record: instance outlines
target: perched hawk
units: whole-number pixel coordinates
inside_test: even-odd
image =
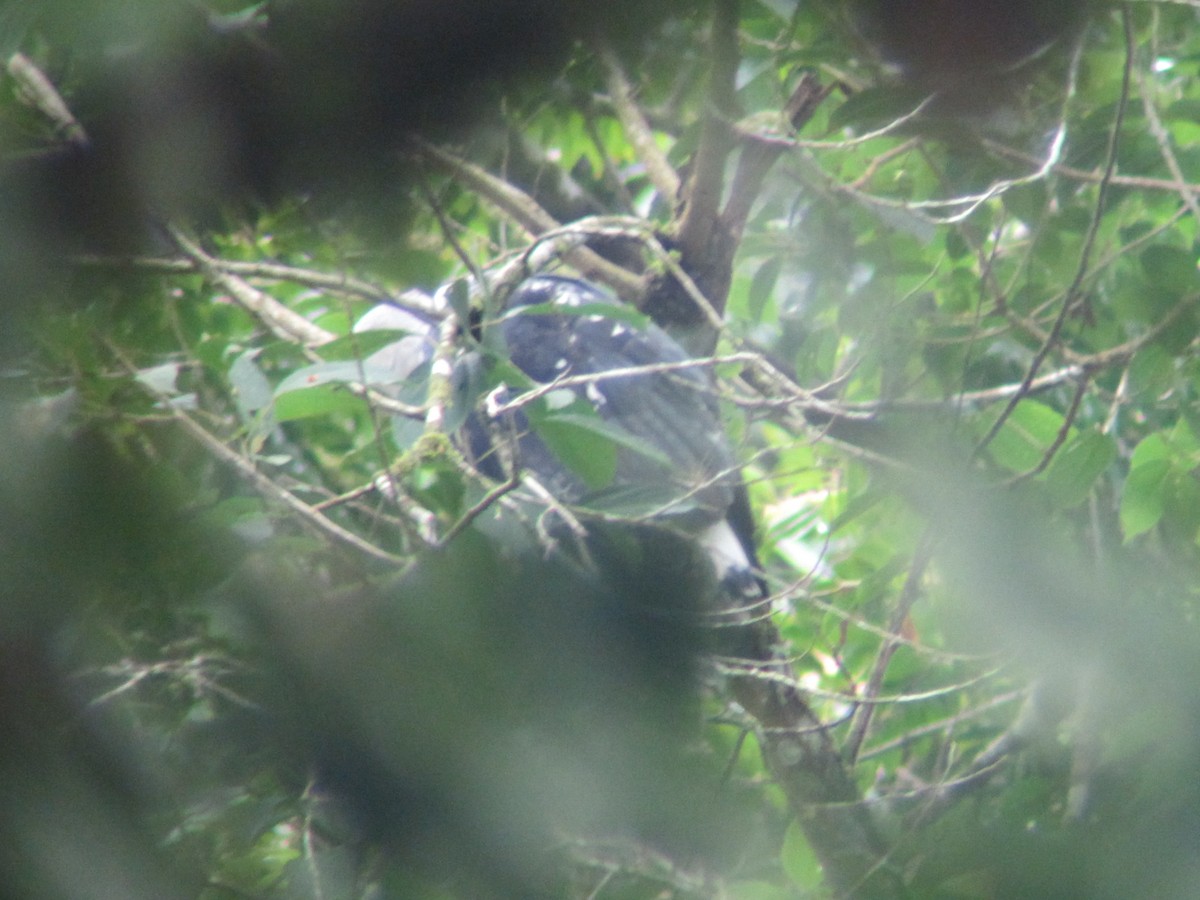
[[[561,503],[588,505],[618,491],[626,496],[643,492],[656,517],[693,535],[712,559],[718,580],[741,597],[761,596],[753,539],[753,521],[738,466],[721,423],[710,366],[690,365],[686,352],[668,335],[589,283],[566,277],[540,275],[519,283],[490,327],[498,328],[510,362],[529,381],[502,385],[491,392],[463,422],[458,437],[466,455],[482,474],[499,481],[508,477],[511,468],[530,474]],[[395,310],[368,313],[357,328],[400,327],[414,334],[379,353],[372,364],[410,373],[433,352],[431,338],[420,333],[419,320]],[[552,431],[566,421],[586,436],[589,416],[595,423],[596,452],[616,453],[610,483],[595,486],[555,449]],[[538,416],[530,407],[512,408],[508,402],[522,391],[551,385],[543,404],[562,413]]]

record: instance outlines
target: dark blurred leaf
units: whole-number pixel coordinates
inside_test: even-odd
[[[1195,254],[1170,246],[1155,244],[1143,250],[1139,257],[1143,270],[1152,284],[1173,295],[1181,295],[1195,290],[1200,281],[1197,271]]]
[[[835,131],[845,128],[853,128],[863,131],[872,130],[913,112],[924,98],[918,92],[890,87],[871,87],[856,93],[839,106],[830,116],[829,129]]]

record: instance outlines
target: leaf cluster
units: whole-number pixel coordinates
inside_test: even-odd
[[[31,897],[81,894],[59,863],[96,839],[133,896],[268,897],[1188,896],[1198,832],[1196,614],[1200,592],[1198,170],[1196,16],[1185,3],[1092,4],[1068,16],[1045,53],[980,94],[951,81],[952,57],[918,72],[873,37],[872,4],[719,2],[608,33],[592,15],[535,60],[539,78],[512,79],[513,56],[482,82],[457,67],[446,102],[474,110],[468,129],[439,115],[437,79],[413,80],[420,100],[347,144],[349,190],[296,190],[323,158],[271,142],[280,190],[232,205],[207,166],[223,139],[189,130],[174,169],[158,154],[141,192],[168,226],[96,197],[138,239],[108,248],[45,232],[57,252],[0,252],[10,288],[45,300],[7,305],[3,399],[11,423],[0,458],[0,565],[5,662],[0,774],[18,786],[6,817],[28,837],[0,870]],[[736,690],[738,660],[710,661],[719,628],[693,628],[713,587],[692,543],[660,517],[689,498],[612,487],[618,453],[640,449],[583,407],[521,379],[492,335],[503,293],[527,270],[548,266],[607,284],[626,306],[582,311],[631,326],[659,321],[715,373],[718,401],[748,487],[771,606],[754,612],[783,639],[809,724],[775,727]],[[512,459],[500,484],[476,473],[450,436],[484,402],[509,402],[594,494],[570,509],[528,483]],[[89,41],[53,17],[23,19],[19,46],[101,143],[109,28]],[[259,43],[318,53],[311,21],[272,7],[206,4],[206,36],[234,54],[202,57],[232,78]],[[326,94],[270,114],[297,117],[292,138],[349,127],[335,101],[361,84],[334,37],[367,32],[332,11]],[[70,143],[25,89],[0,97],[4,155],[22,178],[24,159]],[[406,309],[430,330],[356,331],[352,325],[379,302]],[[139,19],[135,52],[168,52],[183,18]],[[388,350],[402,340],[429,341],[429,357],[401,370]],[[786,759],[786,731],[818,735],[812,757]],[[368,177],[378,140],[390,162],[386,192]],[[0,218],[0,235],[26,236],[20,203]],[[813,801],[841,778],[852,800]],[[206,121],[203,103],[170,122]],[[367,2],[354,15],[395,22]]]

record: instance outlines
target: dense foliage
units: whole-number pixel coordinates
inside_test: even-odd
[[[578,3],[496,3],[472,20],[472,4],[159,3],[4,6],[8,76],[2,97],[4,405],[0,506],[0,769],[11,836],[0,870],[16,896],[397,897],[1191,896],[1200,831],[1197,595],[1200,591],[1198,145],[1200,14],[1192,3],[817,3],[777,0],[613,7],[610,18]],[[573,512],[515,482],[500,486],[471,471],[449,437],[470,407],[514,373],[487,334],[493,294],[536,268],[584,276],[627,304],[627,322],[659,321],[717,372],[722,412],[749,486],[771,607],[812,720],[777,720],[728,689],[739,663],[699,653],[708,643],[652,614],[687,602],[704,561],[644,521],[659,499],[611,493]],[[426,364],[398,379],[373,356],[403,333],[351,330],[369,308],[386,301],[443,323],[439,355],[484,357],[466,381]],[[614,435],[545,395],[525,398],[531,423],[589,485],[611,480]],[[603,534],[611,553],[586,565],[560,544],[562,524]]]

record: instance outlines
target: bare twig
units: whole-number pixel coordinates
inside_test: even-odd
[[[1049,333],[1028,367],[1021,389],[1010,400],[976,447],[973,455],[978,456],[991,442],[1020,402],[1037,375],[1042,364],[1056,345],[1070,313],[1076,308],[1105,207],[1111,176],[1115,171],[1120,135],[1128,102],[1134,56],[1133,27],[1128,6],[1121,8],[1125,37],[1125,57],[1120,94],[1106,152],[1105,178],[1100,181],[1091,223],[1085,237],[1075,275],[1064,297],[1060,311]]]
[[[488,509],[494,505],[503,497],[518,487],[520,483],[519,473],[514,472],[506,481],[494,487],[482,498],[469,509],[462,514],[459,518],[437,541],[437,546],[444,547],[450,543]]]
[[[918,138],[911,138],[875,156],[864,168],[862,172],[849,186],[856,190],[862,190],[882,167],[892,160],[909,152],[919,145]]]
[[[17,83],[20,96],[24,101],[44,115],[54,125],[56,130],[66,141],[81,146],[88,146],[89,140],[86,131],[71,112],[69,108],[50,80],[28,57],[21,53],[16,53],[8,59],[7,71]]]
[[[257,289],[241,278],[228,272],[219,261],[208,254],[178,228],[168,225],[168,232],[182,252],[194,261],[208,279],[228,292],[232,298],[264,323],[279,337],[290,342],[297,342],[310,347],[330,342],[336,338],[335,334],[311,322],[264,292]]]
[[[418,290],[406,290],[394,296],[382,286],[341,273],[331,273],[300,267],[264,261],[240,261],[213,258],[213,262],[224,272],[241,277],[291,282],[346,296],[392,304],[426,318],[436,320],[444,316],[445,308],[437,299]],[[204,270],[196,259],[190,257],[108,256],[86,254],[72,258],[75,265],[120,269],[134,269],[167,274],[177,274]]]
[[[633,95],[633,91],[619,60],[609,46],[603,46],[598,54],[605,70],[611,103],[633,148],[645,166],[647,175],[669,208],[674,208],[677,201],[680,185],[679,176],[669,162],[666,155],[659,147],[651,127],[643,115]]]
[[[425,159],[489,202],[535,237],[545,232],[561,227],[559,222],[548,213],[528,194],[477,166],[427,142],[414,138],[411,145]],[[624,299],[635,300],[640,296],[641,282],[638,277],[605,259],[586,247],[580,247],[569,252],[568,260],[583,273],[610,286]]]
[[[891,752],[909,745],[918,739],[927,735],[946,731],[961,722],[975,718],[997,707],[1020,699],[1021,691],[1009,691],[986,700],[966,711],[958,712],[951,716],[908,729],[898,737],[867,748],[860,752],[858,758],[860,762]]]
[[[921,592],[921,582],[931,559],[934,543],[931,531],[927,529],[919,542],[889,627],[890,634],[880,649],[862,695],[857,701],[860,705],[850,734],[843,750],[845,757],[852,763],[856,761],[868,731],[873,714],[874,701],[879,695],[888,666],[896,651],[903,643],[896,639],[902,635],[905,622]]]
[[[1137,83],[1142,102],[1142,106],[1150,131],[1159,147],[1160,153],[1174,180],[1176,191],[1199,225],[1200,223],[1200,205],[1197,201],[1197,190],[1188,184],[1176,155],[1171,145],[1171,139],[1160,117],[1143,74],[1139,72]]]
[[[1004,487],[1009,487],[1034,477],[1044,471],[1067,439],[1090,380],[1085,376],[1079,379],[1076,389],[1063,421],[1050,445],[1046,448],[1038,462],[1032,469],[1015,475],[1004,483]]]
[[[458,336],[458,321],[456,315],[450,314],[442,322],[430,370],[425,429],[427,434],[444,432],[447,408],[452,395],[452,379],[454,372],[454,356],[456,351]]]
[[[576,375],[565,375],[540,385],[490,409],[490,414],[497,416],[517,410],[558,389],[597,383],[612,379],[665,373],[702,368],[707,368],[727,363],[746,362],[756,359],[758,355],[751,353],[737,353],[729,355],[660,363],[614,368],[595,373]]]
[[[1181,189],[1177,180],[1124,174],[1113,174],[1107,181],[1111,185],[1142,190],[1177,192]],[[1105,179],[1105,173],[1101,171],[1088,171],[1057,162],[1050,167],[1054,174],[1082,182],[1099,183]],[[1030,154],[1002,144],[992,139],[983,139],[981,145],[999,156],[1030,164],[1041,164],[1041,160]],[[1188,191],[1200,193],[1200,184],[1190,183],[1185,185]]]
[[[333,521],[316,509],[280,486],[257,469],[252,462],[231,449],[181,409],[171,407],[173,417],[189,435],[220,461],[230,466],[263,496],[280,504],[297,515],[300,520],[322,536],[333,539],[375,559],[394,565],[404,565],[407,561],[374,545]]]
[[[911,110],[876,130],[835,141],[801,139],[781,132],[753,130],[740,124],[733,125],[741,138],[755,142],[776,144],[784,149],[808,149],[837,150],[850,149],[870,142],[893,133],[920,115],[935,98],[930,96],[924,99]]]
[[[646,241],[658,260],[684,289],[688,296],[692,300],[712,331],[712,339],[710,349],[715,346],[716,338],[724,329],[724,321],[718,307],[700,288],[682,263],[668,252],[654,235],[648,235]],[[723,296],[720,307],[725,305]]]
[[[711,64],[706,110],[697,149],[692,160],[690,175],[683,189],[684,208],[676,229],[676,236],[686,267],[698,266],[715,252],[724,252],[715,246],[718,233],[720,204],[723,190],[725,163],[737,143],[729,122],[737,118],[734,85],[739,58],[738,45],[738,5],[736,0],[718,0],[714,5],[711,41]],[[723,295],[717,299],[717,305],[723,307],[724,299]]]
[[[1063,705],[1055,702],[1045,684],[1038,682],[1027,693],[1021,708],[1010,727],[995,739],[971,761],[965,772],[951,780],[936,785],[921,812],[920,822],[927,823],[947,809],[965,793],[981,786],[999,772],[1004,759],[1038,735],[1052,733],[1066,711]]]
[[[720,216],[730,235],[733,246],[738,246],[754,203],[759,195],[766,176],[785,148],[770,142],[756,142],[752,141],[742,151],[726,206]],[[800,131],[833,89],[832,85],[822,86],[814,75],[805,72],[789,98],[784,110],[784,117],[792,131]]]

